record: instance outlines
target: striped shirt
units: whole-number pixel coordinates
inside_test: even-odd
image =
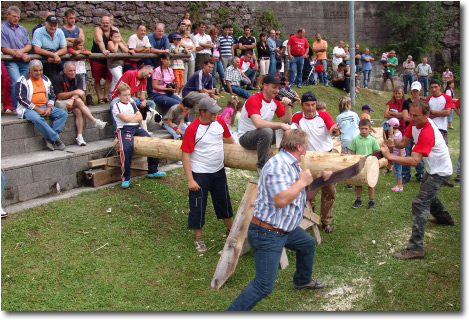
[[[1,47],[4,47],[12,49],[23,49],[26,45],[31,44],[28,31],[22,26],[18,24],[13,29],[12,25],[5,21],[1,26]]]
[[[169,67],[174,70],[179,69],[184,69],[184,61],[181,59],[171,59],[171,62]],[[179,52],[176,52],[176,44],[172,44],[170,47],[170,53],[181,53],[185,53],[185,50],[183,46],[179,46],[178,51]]]
[[[242,78],[241,71],[239,68],[235,68],[233,67],[235,66],[231,65],[227,67],[225,71],[225,81],[230,81],[231,86],[239,86]]]
[[[235,42],[232,36],[230,35],[226,37],[224,35],[220,35],[216,40],[217,43],[219,47],[220,53],[222,57],[232,57],[232,53],[231,48],[235,43]]]
[[[302,220],[306,199],[306,193],[304,188],[300,193],[291,203],[282,208],[274,206],[273,198],[278,194],[290,188],[299,178],[300,167],[298,161],[289,153],[281,149],[280,152],[269,160],[263,168],[259,180],[259,185],[257,197],[254,203],[254,216],[260,220],[286,232],[290,232],[297,228]]]

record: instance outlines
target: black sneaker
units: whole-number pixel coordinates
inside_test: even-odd
[[[55,149],[60,150],[61,150],[61,151],[65,149],[65,144],[59,139],[61,138],[57,139],[54,143],[54,145]]]
[[[375,204],[376,203],[372,200],[371,199],[368,203],[368,209],[372,210],[376,209]]]
[[[362,206],[362,200],[360,199],[356,199],[352,206],[352,208],[356,209]]]

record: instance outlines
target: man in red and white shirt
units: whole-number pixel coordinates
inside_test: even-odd
[[[447,134],[448,121],[448,117],[454,107],[453,104],[452,97],[449,96],[441,92],[441,87],[440,83],[438,79],[432,79],[430,82],[430,88],[432,95],[426,98],[430,108],[429,118],[432,119],[435,124],[438,128],[442,134],[444,138],[447,145],[448,145]]]
[[[257,150],[258,159],[257,164],[258,176],[266,161],[267,163],[270,147],[275,141],[274,129],[281,129],[284,131],[289,130],[292,117],[291,105],[291,100],[284,97],[281,101],[275,100],[275,96],[278,95],[280,87],[280,77],[276,74],[267,74],[263,81],[262,91],[255,94],[248,98],[242,109],[238,127],[238,132],[239,142],[242,147],[251,150]],[[283,121],[281,122],[272,122],[274,114]]]
[[[330,152],[333,147],[333,143],[331,135],[339,135],[340,126],[333,121],[332,117],[328,112],[316,110],[317,99],[313,92],[307,92],[302,96],[301,103],[302,111],[293,115],[292,122],[296,124],[309,135],[307,151],[311,151]],[[336,196],[336,183],[332,183],[321,188],[321,218],[322,226],[326,233],[332,232],[333,206]],[[315,197],[319,189],[317,189],[312,197],[311,204],[314,212],[315,202]]]
[[[454,225],[454,220],[438,198],[438,192],[452,174],[453,170],[448,147],[445,143],[443,136],[433,121],[429,119],[430,113],[430,108],[428,104],[425,100],[418,99],[410,104],[410,108],[409,112],[411,121],[406,129],[402,140],[398,141],[388,140],[388,147],[404,148],[413,137],[415,143],[410,157],[402,157],[390,153],[387,145],[381,148],[382,153],[385,158],[392,161],[403,165],[414,166],[418,165],[422,159],[425,163],[426,172],[418,194],[412,203],[412,209],[413,221],[412,234],[410,238],[406,250],[394,255],[394,257],[402,259],[420,259],[424,258],[424,248],[423,244],[425,228],[429,213],[434,216],[427,221],[438,224]]]
[[[203,253],[208,252],[202,236],[202,230],[205,220],[205,212],[209,190],[217,218],[223,220],[227,228],[227,233],[231,229],[233,212],[230,200],[226,176],[224,169],[224,159],[223,142],[234,144],[235,142],[224,120],[217,114],[221,109],[213,98],[207,97],[199,101],[200,116],[191,123],[186,129],[181,147],[183,165],[189,188],[189,208],[188,227],[195,230],[195,247],[198,252]]]
[[[309,47],[309,44],[305,35],[306,32],[304,28],[298,30],[297,35],[292,35],[289,39],[287,45],[288,56],[290,60],[290,85],[295,85],[296,80],[297,87],[300,88],[302,87],[302,80],[304,60],[307,56]]]
[[[239,67],[243,75],[243,79],[241,81],[241,85],[247,85],[246,89],[249,90],[254,90],[253,86],[255,82],[256,73],[258,69],[258,66],[257,59],[254,59],[255,63],[252,62],[253,55],[253,51],[247,50],[249,51],[246,51],[244,56],[240,58],[240,62]]]

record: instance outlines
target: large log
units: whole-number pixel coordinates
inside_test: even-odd
[[[145,156],[166,159],[176,161],[181,160],[181,152],[180,148],[182,140],[163,139],[146,137],[134,137],[134,156]],[[364,156],[360,155],[342,155],[335,153],[308,151],[305,156],[307,168],[311,171],[313,175],[317,175],[320,171],[325,169],[335,171],[343,169],[356,163]],[[245,149],[238,144],[224,144],[225,166],[233,168],[256,171],[257,153],[255,150],[249,150]],[[371,156],[366,159],[364,168],[353,178],[341,181],[341,183],[347,184],[375,186],[378,180],[379,174],[379,163],[377,158]],[[270,148],[269,158],[279,152],[277,148]]]
[[[81,54],[74,56],[71,54],[65,54],[61,56],[61,59],[69,60],[94,59],[118,59],[133,58],[137,59],[148,58],[158,58],[160,54],[158,53],[137,53],[132,56],[131,54],[127,53],[110,53],[109,55],[105,55],[101,53],[93,53],[89,55],[85,55]],[[180,53],[170,53],[170,58],[177,58],[181,59],[186,58],[190,58],[191,56],[190,54]],[[12,61],[21,60],[10,55],[1,55],[1,61]],[[34,59],[44,60],[48,58],[38,54],[29,54],[30,58]]]

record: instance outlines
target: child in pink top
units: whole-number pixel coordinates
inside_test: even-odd
[[[445,68],[446,72],[445,70],[442,74],[442,79],[444,83],[444,89],[447,85],[447,82],[451,80],[455,80],[453,78],[453,74],[450,70],[450,68],[451,67],[447,66]]]
[[[234,114],[238,101],[234,96],[233,98],[228,101],[227,104],[226,108],[223,110],[220,116],[224,119],[225,122],[228,127],[231,126],[233,114]]]

